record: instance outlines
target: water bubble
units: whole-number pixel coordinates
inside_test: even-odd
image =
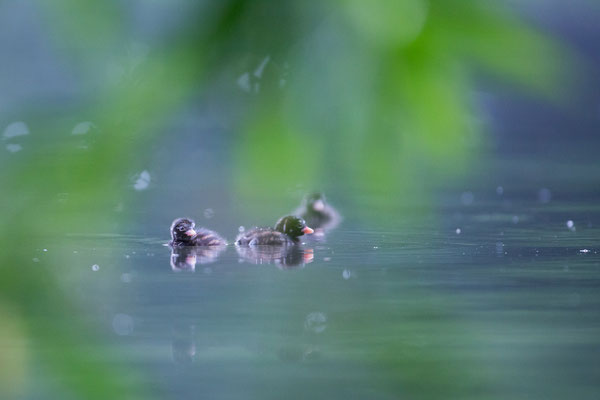
[[[208,208],[204,210],[203,214],[206,219],[211,219],[214,215],[214,210],[212,208]]]
[[[474,199],[474,195],[472,192],[468,191],[463,193],[462,192],[460,199],[462,204],[465,205],[470,205],[473,203]]]
[[[346,269],[344,269],[342,273],[342,275],[343,279],[347,280],[351,278],[353,276],[352,272]]]
[[[245,227],[244,226],[239,226],[238,231],[238,232],[243,233],[245,231]]]
[[[307,315],[304,325],[305,329],[311,331],[315,333],[322,333],[326,329],[326,325],[327,319],[325,314],[321,312],[312,312]]]
[[[44,247],[43,252],[47,252],[49,250],[45,248]]]
[[[6,150],[11,153],[15,153],[21,151],[23,147],[19,144],[7,144],[6,146]]]
[[[573,220],[568,220],[566,223],[567,228],[572,231],[574,231],[576,230],[575,225]]]
[[[118,335],[122,336],[131,335],[133,332],[134,327],[134,323],[132,317],[126,314],[119,313],[114,316],[112,323],[113,331]]]
[[[40,261],[39,258],[36,257],[32,259],[32,261],[37,263],[38,262]]]
[[[84,121],[77,124],[72,130],[71,134],[74,135],[83,135],[88,133],[91,129],[95,127],[95,126],[92,122],[88,121]]]
[[[101,267],[97,264],[95,264],[91,266],[91,269],[94,271],[98,271],[100,268]]]
[[[462,230],[460,228],[456,228],[455,232],[457,235],[461,234]]]
[[[249,93],[251,91],[250,76],[248,72],[247,72],[243,74],[237,79],[237,83],[240,88],[244,91]]]
[[[267,55],[258,66],[255,70],[254,72],[254,76],[258,77],[259,79],[262,75],[266,66],[270,60],[270,56],[268,55]]]
[[[150,174],[147,170],[143,170],[136,178],[136,180],[133,186],[135,190],[139,191],[147,189],[149,185],[151,179]]]
[[[592,251],[588,249],[582,249],[578,251],[581,253],[589,253]]]
[[[504,188],[502,186],[498,186],[496,189],[496,192],[498,195],[502,195],[504,191]]]
[[[10,124],[6,127],[3,133],[4,138],[7,139],[19,136],[28,135],[29,131],[28,127],[25,123],[21,121],[17,121]]]

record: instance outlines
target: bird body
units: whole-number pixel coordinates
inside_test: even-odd
[[[179,218],[174,221],[171,226],[171,240],[169,243],[172,247],[185,246],[222,246],[227,244],[225,239],[215,232],[204,228],[194,229],[195,225],[193,220],[186,218]]]
[[[299,208],[295,210],[293,214],[305,220],[310,226],[319,231],[324,231],[332,229],[338,225],[341,219],[340,215],[337,210],[327,203],[324,194],[316,192],[306,196]]]
[[[285,246],[297,244],[299,241],[299,237],[305,234],[310,234],[314,232],[311,228],[306,225],[305,221],[297,217],[291,216],[287,216],[280,219],[277,223],[274,228],[255,228],[247,232],[241,233],[236,239],[236,245],[241,246],[254,246],[258,245]]]

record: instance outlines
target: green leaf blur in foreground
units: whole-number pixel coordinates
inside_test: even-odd
[[[289,22],[288,31],[298,32],[292,45],[270,49],[247,66],[249,75],[258,76],[262,63],[267,62],[262,75],[256,79],[249,95],[263,104],[249,115],[247,128],[240,133],[235,159],[239,161],[238,189],[244,199],[260,198],[260,193],[277,193],[298,185],[305,188],[328,187],[333,180],[344,188],[343,192],[382,193],[396,198],[425,202],[428,184],[460,174],[478,155],[483,140],[475,96],[474,71],[510,82],[517,88],[556,98],[561,88],[558,82],[563,70],[559,52],[554,44],[491,2],[405,0],[368,3],[360,1],[335,2],[316,5],[312,3],[296,3],[299,18]],[[255,23],[265,29],[276,24],[265,16]],[[295,146],[275,150],[276,143],[284,141]],[[253,2],[248,8],[260,7],[263,2]],[[257,212],[256,205],[247,211]],[[264,15],[279,15],[276,11]],[[271,8],[285,7],[273,4]]]
[[[41,237],[59,237],[67,233],[114,231],[118,221],[113,208],[127,198],[122,180],[143,160],[144,150],[161,131],[162,124],[185,100],[223,77],[232,84],[246,73],[248,82],[236,96],[246,96],[248,110],[233,145],[234,192],[249,211],[266,216],[274,205],[259,202],[267,196],[281,207],[290,189],[322,187],[333,181],[347,192],[379,193],[426,202],[426,185],[419,182],[455,176],[478,151],[472,99],[474,67],[545,95],[557,92],[554,83],[561,71],[557,51],[549,41],[508,14],[485,2],[404,0],[375,2],[351,1],[308,2],[244,1],[236,0],[203,7],[194,6],[185,26],[149,56],[145,63],[128,68],[121,82],[81,100],[85,106],[70,110],[34,110],[39,117],[31,122],[32,151],[20,153],[10,160],[2,160],[2,225],[0,239],[8,251],[2,251],[0,277],[0,315],[11,315],[9,325],[0,334],[10,336],[23,331],[49,370],[63,378],[66,387],[79,397],[88,399],[125,398],[149,398],[131,374],[108,366],[99,355],[89,350],[95,339],[89,327],[66,315],[83,312],[74,300],[59,289],[55,275],[72,272],[58,255],[42,269],[32,262],[31,249],[25,249],[22,243],[34,243]],[[48,11],[47,23],[57,47],[71,58],[85,76],[99,59],[110,53],[124,33],[125,10],[116,2],[58,0],[39,4]],[[82,152],[75,142],[61,139],[67,130],[69,112],[90,116],[100,131],[90,148]],[[25,366],[11,370],[13,380],[23,379]],[[56,198],[61,192],[70,194],[67,203]],[[22,361],[24,356],[16,353],[13,359]]]

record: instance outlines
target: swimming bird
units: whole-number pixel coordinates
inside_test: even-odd
[[[305,196],[300,207],[292,213],[302,218],[312,227],[316,230],[329,230],[335,228],[339,223],[341,219],[340,215],[337,210],[327,203],[324,194],[317,192]]]
[[[174,220],[170,228],[172,240],[168,244],[174,247],[177,246],[223,246],[227,244],[225,240],[221,236],[214,232],[205,228],[201,228],[196,231],[194,228],[196,223],[192,220],[187,218],[179,218]]]
[[[299,241],[299,237],[305,234],[311,234],[315,231],[312,228],[308,227],[303,219],[290,215],[281,218],[277,223],[274,228],[255,228],[247,232],[242,232],[236,239],[236,245],[241,246],[267,245],[276,246],[284,246],[297,244]]]

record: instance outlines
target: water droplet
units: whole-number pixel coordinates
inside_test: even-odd
[[[461,198],[460,199],[462,204],[465,205],[470,205],[473,203],[474,199],[474,195],[472,192],[468,191],[461,194]]]
[[[7,144],[6,146],[6,150],[11,153],[15,153],[21,151],[23,147],[19,144]]]
[[[47,252],[49,250],[45,248],[44,247],[43,252]]]
[[[502,186],[498,186],[496,189],[496,192],[498,195],[502,195],[504,191],[504,188]]]
[[[569,230],[574,231],[576,230],[574,223],[574,221],[573,220],[569,220],[566,222],[566,226],[567,226]]]
[[[587,253],[591,252],[591,250],[587,249],[582,249],[578,251],[581,253]]]
[[[325,314],[321,312],[312,312],[307,315],[304,325],[305,329],[311,331],[315,333],[322,333],[326,329],[326,325],[327,319]]]
[[[214,215],[214,210],[212,208],[208,208],[204,210],[203,214],[206,219],[211,219]]]
[[[10,124],[6,127],[3,133],[4,138],[7,139],[19,136],[28,135],[29,133],[29,128],[25,123],[21,121],[17,121]]]
[[[247,72],[243,74],[237,79],[237,83],[240,88],[244,91],[249,93],[251,90],[250,80],[250,76],[248,72]]]
[[[39,258],[36,257],[32,259],[32,261],[37,263],[38,262],[40,261]]]
[[[245,231],[245,227],[244,226],[239,226],[238,231],[238,232],[243,233]]]
[[[72,135],[83,135],[88,133],[95,126],[92,122],[88,121],[84,121],[77,124],[72,130]]]
[[[140,191],[147,189],[150,183],[151,177],[150,178],[150,174],[147,170],[143,170],[136,178],[136,180],[133,186],[135,190]]]
[[[258,77],[259,79],[262,75],[266,66],[270,60],[270,56],[268,55],[267,55],[258,66],[255,70],[254,72],[254,76]]]
[[[132,334],[134,327],[134,323],[132,317],[126,314],[119,313],[114,316],[112,323],[113,330],[117,335],[124,336]]]
[[[462,230],[460,228],[456,228],[455,232],[457,235],[461,234]]]
[[[97,264],[95,264],[91,266],[91,269],[94,271],[98,271],[100,268],[101,267]]]
[[[352,272],[346,269],[344,269],[342,273],[342,275],[343,279],[347,280],[351,278],[353,274],[352,273]]]

